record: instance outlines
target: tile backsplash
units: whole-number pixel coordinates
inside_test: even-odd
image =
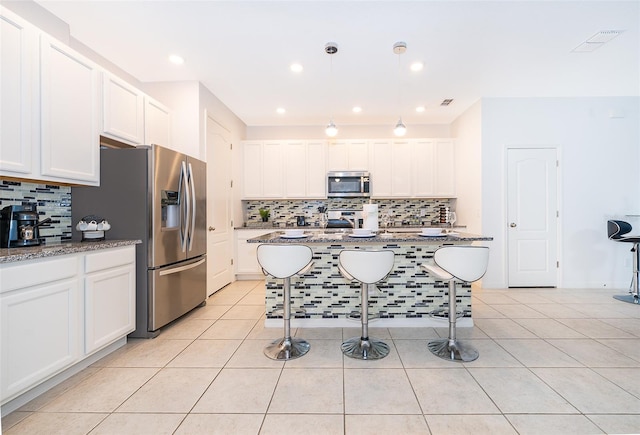
[[[368,199],[359,198],[355,199],[331,198],[330,199],[288,200],[243,200],[244,221],[247,226],[261,223],[261,218],[258,209],[267,207],[270,211],[269,221],[278,226],[288,226],[296,224],[296,216],[304,216],[311,226],[319,226],[319,217],[318,208],[323,206],[330,210],[362,210],[363,203],[369,203]],[[427,225],[440,219],[440,207],[454,207],[454,199],[439,199],[375,199],[370,202],[379,206],[379,215],[389,211],[395,225]]]
[[[44,225],[39,228],[40,236],[48,243],[57,243],[71,240],[72,229],[71,206],[71,187],[33,183],[29,182],[4,180],[0,179],[0,208],[13,205],[21,205],[35,203],[41,220],[48,218],[52,218],[52,224]]]

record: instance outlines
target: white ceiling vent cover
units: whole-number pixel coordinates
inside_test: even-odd
[[[610,41],[619,35],[624,31],[621,30],[604,30],[596,33],[572,50],[574,52],[591,52],[599,48],[606,43]]]
[[[608,42],[614,38],[622,33],[622,31],[616,30],[606,30],[604,31],[600,31],[596,33],[584,42],[591,43],[604,43]]]

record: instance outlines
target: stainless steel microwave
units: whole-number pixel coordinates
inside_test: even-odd
[[[371,192],[370,187],[370,176],[369,172],[361,171],[344,171],[340,172],[329,172],[327,178],[327,197],[369,197]]]

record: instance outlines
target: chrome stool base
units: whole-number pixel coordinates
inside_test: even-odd
[[[624,302],[636,304],[640,304],[640,300],[637,295],[633,294],[629,294],[627,295],[614,295],[613,298]]]
[[[372,360],[381,359],[387,356],[390,351],[389,346],[381,340],[371,337],[366,339],[359,337],[354,337],[343,342],[341,346],[343,354],[351,358],[365,360]]]
[[[263,353],[269,358],[275,360],[290,360],[298,358],[306,354],[310,348],[310,344],[306,341],[302,339],[294,338],[287,339],[279,338],[264,348]]]
[[[443,359],[451,361],[469,362],[476,360],[479,356],[478,351],[473,347],[457,340],[450,341],[447,337],[446,339],[431,340],[428,344],[429,350],[435,355]]]

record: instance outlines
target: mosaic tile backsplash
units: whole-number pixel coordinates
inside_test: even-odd
[[[305,216],[307,222],[312,226],[319,226],[319,218],[318,207],[325,207],[329,210],[362,210],[362,204],[370,201],[362,198],[354,199],[332,198],[316,200],[243,200],[243,209],[245,213],[244,220],[247,227],[262,222],[259,212],[260,208],[267,208],[271,211],[269,221],[276,226],[292,226],[296,224],[296,216]],[[390,212],[395,225],[427,225],[440,220],[440,207],[452,207],[453,200],[449,199],[376,199],[371,202],[378,205],[379,216],[386,212]]]
[[[387,278],[376,285],[379,290],[369,294],[370,314],[383,318],[405,319],[414,318],[427,318],[433,311],[442,316],[448,309],[448,283],[433,278],[420,268],[420,264],[432,262],[434,252],[440,245],[436,243],[422,243],[418,245],[406,244],[367,244],[367,248],[393,250],[395,254],[393,269]],[[314,319],[342,318],[360,310],[360,283],[347,281],[338,271],[339,254],[344,249],[354,249],[353,245],[335,241],[325,244],[313,243],[313,255],[314,267],[305,275],[291,277],[291,299],[293,309],[304,308],[304,313],[292,311],[292,317]],[[266,317],[270,319],[282,316],[277,310],[282,308],[283,292],[283,281],[269,276],[266,279]],[[463,317],[471,317],[471,284],[459,282],[457,296],[457,311],[461,312]]]
[[[71,240],[72,229],[71,198],[71,187],[4,180],[0,180],[0,208],[13,205],[23,205],[35,202],[41,220],[49,217],[53,223],[39,227],[39,233],[46,243],[57,243]]]

